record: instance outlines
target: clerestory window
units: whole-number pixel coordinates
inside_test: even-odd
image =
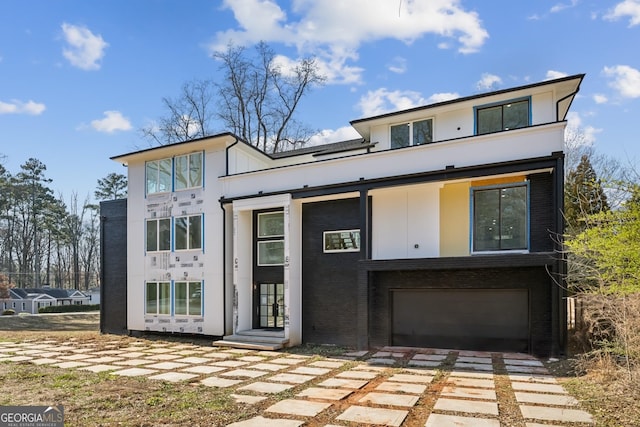
[[[433,142],[433,119],[424,119],[426,120],[414,121],[390,126],[390,133],[391,149],[398,148],[414,145],[418,145],[427,144]]]

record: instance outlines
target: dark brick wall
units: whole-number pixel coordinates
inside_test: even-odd
[[[370,346],[382,346],[391,344],[391,293],[393,289],[525,289],[529,292],[530,352],[544,356],[551,352],[551,291],[553,284],[544,267],[522,267],[520,268],[503,268],[448,270],[400,271],[376,271],[371,273],[372,277],[370,287]]]
[[[553,175],[550,173],[542,173],[530,176],[530,247],[530,252],[544,252],[553,251],[554,247],[552,234],[556,232],[554,224],[555,215],[554,206]]]
[[[103,333],[128,334],[127,325],[127,199],[121,199],[113,201],[100,202],[101,228],[101,311],[100,328]]]
[[[302,288],[303,320],[303,341],[309,343],[321,343],[354,346],[357,338],[356,331],[357,275],[357,262],[360,256],[360,252],[333,253],[323,254],[323,231],[359,228],[359,198],[312,203],[303,205],[302,217],[303,225],[302,247],[303,253],[303,284]]]

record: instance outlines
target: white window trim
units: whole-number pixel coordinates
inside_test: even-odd
[[[343,230],[332,230],[324,231],[323,234],[322,244],[323,246],[323,253],[331,253],[360,252],[360,247],[356,248],[340,249],[334,249],[328,250],[325,246],[325,241],[327,234],[341,233],[350,232],[357,232],[360,236],[360,229],[347,229]],[[361,241],[359,245],[362,245]]]
[[[173,174],[172,179],[174,191],[176,192],[201,188],[204,186],[204,152],[200,151],[173,157],[173,165],[172,172]],[[177,189],[176,180],[176,173],[177,163],[176,159],[183,157],[187,157],[188,168],[188,172],[190,172],[190,157],[195,154],[200,154],[201,156],[200,160],[201,186],[189,186],[182,188]],[[187,179],[190,181],[190,174],[188,173]]]
[[[147,218],[145,221],[145,252],[150,254],[163,253],[167,253],[171,252],[172,242],[172,234],[171,230],[173,225],[170,217],[164,218]],[[156,248],[160,246],[160,239],[159,220],[169,220],[169,229],[170,233],[169,240],[169,248],[161,250],[157,249],[154,251],[148,250],[147,245],[147,234],[150,221],[156,223]]]
[[[188,251],[203,250],[204,242],[204,218],[202,214],[195,214],[193,215],[182,215],[174,217],[172,228],[172,240],[173,248],[175,252],[183,252]],[[182,249],[175,248],[175,242],[177,241],[176,234],[176,220],[180,218],[187,218],[193,217],[201,217],[200,244],[200,248],[193,248],[189,247]],[[190,227],[189,220],[187,219],[187,224],[186,235],[187,247],[189,244],[189,235]]]
[[[201,318],[203,315],[203,296],[204,290],[203,281],[185,280],[177,280],[173,282],[172,303],[172,310],[174,317],[183,318]],[[187,291],[186,310],[186,314],[177,314],[175,309],[176,301],[176,293],[175,288],[178,283],[187,283]],[[190,294],[189,290],[191,284],[200,284],[200,289],[201,293],[200,300],[200,314],[197,315],[189,314],[190,302],[189,296]]]
[[[170,187],[173,187],[174,173],[173,168],[174,170],[173,159],[170,157],[164,158],[155,160],[145,161],[145,195],[150,195],[167,194],[172,192],[173,188],[169,188],[169,189],[165,191],[161,191],[149,192],[148,187],[147,164],[154,162],[158,164],[158,166],[156,169],[156,181],[159,185],[160,169],[159,165],[161,161],[167,160],[171,161],[171,168]]]

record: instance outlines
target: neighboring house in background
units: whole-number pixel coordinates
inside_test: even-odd
[[[3,310],[10,309],[15,311],[15,313],[24,313],[37,314],[40,308],[52,306],[72,305],[91,304],[89,296],[78,290],[69,289],[49,288],[15,288],[9,289],[9,298],[0,299],[0,306]]]
[[[128,153],[112,158],[128,167],[128,198],[115,214],[126,216],[126,242],[126,262],[103,262],[103,269],[127,272],[127,281],[105,280],[104,298],[126,286],[127,330],[195,333],[223,337],[225,342],[270,342],[274,347],[310,343],[324,343],[363,348],[390,345],[530,352],[538,355],[557,354],[565,347],[566,315],[562,279],[565,268],[558,241],[563,232],[563,152],[566,115],[585,75],[576,75],[352,121],[361,139],[273,154],[263,153],[230,133]],[[110,242],[102,249],[109,259]]]

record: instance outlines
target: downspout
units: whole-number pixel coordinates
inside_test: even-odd
[[[233,147],[239,143],[239,139],[235,136],[235,141],[230,145],[226,147],[225,152],[225,176],[229,176],[229,150]]]

